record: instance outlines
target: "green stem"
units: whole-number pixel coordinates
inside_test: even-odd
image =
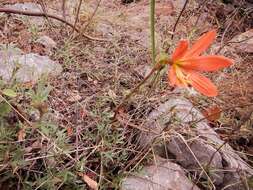
[[[150,0],[150,26],[151,40],[152,56],[152,63],[154,67],[155,64],[155,53],[156,55],[155,48],[155,0]]]

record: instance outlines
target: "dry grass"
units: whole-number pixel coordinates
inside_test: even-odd
[[[37,44],[28,40],[34,35],[47,34],[55,40],[58,45],[51,57],[61,63],[64,69],[63,73],[58,78],[48,81],[53,88],[48,99],[49,110],[36,125],[36,129],[26,128],[26,138],[21,142],[17,142],[18,123],[13,124],[13,117],[17,120],[16,116],[9,117],[4,125],[8,126],[15,125],[14,129],[12,128],[0,127],[0,146],[1,151],[0,164],[0,188],[17,189],[78,189],[88,188],[78,175],[78,171],[84,173],[99,183],[101,189],[118,189],[124,175],[137,171],[154,157],[152,149],[140,150],[135,143],[135,138],[141,130],[145,130],[143,124],[150,111],[161,102],[168,99],[173,89],[167,86],[166,77],[159,75],[159,82],[155,82],[153,87],[150,83],[142,88],[139,93],[132,97],[121,112],[117,121],[112,121],[113,110],[127,93],[144,78],[144,74],[150,63],[149,50],[131,37],[134,29],[130,29],[123,24],[113,24],[116,30],[109,42],[103,42],[89,41],[79,36],[73,38],[71,29],[55,27],[48,25],[38,31],[12,18],[2,17],[0,24],[1,28],[7,21],[13,35],[1,37],[1,42],[8,43],[12,42],[26,52],[36,52],[41,54],[45,53],[44,49]],[[223,83],[216,82],[221,90],[218,99],[211,100],[198,96],[194,98],[187,93],[185,95],[193,100],[197,106],[204,108],[216,104],[225,110],[222,117],[212,125],[219,130],[223,128],[238,127],[237,119],[242,119],[243,113],[247,110],[245,104],[252,104],[252,69],[251,58],[248,54],[242,61],[224,72],[218,74],[226,75],[219,81],[227,80]],[[207,28],[201,27],[203,23],[195,23],[196,19],[207,19],[220,29],[221,37],[225,29],[226,33],[223,40],[230,40],[229,36],[242,31],[231,31],[226,29],[229,24],[229,29],[233,28],[233,24],[222,23],[212,14],[220,8],[216,6],[206,17],[202,17],[205,7],[197,7],[191,5],[183,15],[175,36],[175,41],[183,37],[194,39],[201,33],[214,26],[205,22]],[[157,30],[160,36],[162,49],[168,49],[173,50],[174,43],[170,42],[170,31],[176,18],[169,17],[170,23],[165,18],[158,18]],[[117,13],[127,8],[119,3],[107,3],[102,4],[93,22],[87,29],[90,33],[100,35],[96,31],[96,27],[108,8]],[[226,130],[221,133],[225,138],[236,140]],[[237,106],[243,111],[239,117],[235,114]],[[29,99],[24,106],[26,112],[30,108]],[[246,151],[252,148],[246,144]],[[232,141],[234,145],[238,146],[237,141]],[[251,143],[252,137],[246,139]],[[109,37],[102,33],[102,37]],[[195,12],[200,9],[200,14]],[[79,26],[83,24],[81,19]],[[212,78],[218,78],[214,74]],[[251,156],[252,152],[246,154]],[[237,20],[232,20],[237,24]],[[18,104],[23,104],[21,100]],[[243,149],[239,145],[239,150]],[[174,135],[170,133],[165,135]],[[239,137],[240,133],[235,136]]]

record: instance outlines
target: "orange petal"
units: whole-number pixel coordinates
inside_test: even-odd
[[[227,58],[223,56],[199,56],[201,57],[191,58],[186,60],[182,60],[183,64],[181,66],[185,69],[189,69],[199,71],[215,71],[229,66],[234,63],[233,62],[232,60]]]
[[[200,74],[195,72],[190,72],[188,76],[189,81],[191,81],[191,85],[198,91],[204,95],[209,97],[213,97],[218,95],[218,91],[216,86],[207,78]]]
[[[179,82],[181,81],[177,78],[175,69],[172,65],[171,67],[168,74],[168,79],[170,83],[171,86],[176,86],[181,87],[185,86],[184,87],[186,86],[181,82]]]
[[[175,71],[173,67],[172,66],[169,70],[168,76],[168,80],[169,80],[171,86],[175,86],[177,78],[176,75]]]
[[[211,30],[200,37],[191,48],[184,56],[185,57],[189,57],[198,56],[206,50],[211,44],[215,39],[216,37],[216,30]]]
[[[179,59],[184,56],[184,55],[186,52],[188,48],[188,41],[184,40],[181,40],[179,43],[172,56],[172,60],[175,61]]]

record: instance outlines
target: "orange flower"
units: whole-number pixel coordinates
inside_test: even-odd
[[[175,86],[179,86],[186,87],[191,86],[201,93],[207,96],[212,97],[217,96],[218,92],[217,87],[207,78],[198,72],[205,71],[214,71],[230,66],[234,61],[223,56],[210,55],[204,56],[199,55],[206,50],[215,39],[217,31],[213,30],[208,32],[202,36],[196,42],[189,50],[188,47],[188,41],[184,40],[180,41],[172,56],[170,63],[171,67],[169,71],[168,76],[171,85]]]

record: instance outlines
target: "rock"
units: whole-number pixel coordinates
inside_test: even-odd
[[[193,140],[188,144],[190,148],[188,148],[183,140],[178,137],[175,137],[166,144],[167,150],[175,156],[175,160],[182,166],[185,168],[189,169],[196,170],[198,174],[202,172],[202,170],[199,165],[200,162],[203,167],[207,167],[209,169],[210,177],[215,185],[219,185],[223,183],[224,175],[222,164],[222,158],[219,152],[217,153],[216,154],[216,149],[203,140],[201,139]],[[210,159],[213,154],[214,156],[211,162],[209,163]],[[202,175],[203,178],[207,179],[205,175]],[[194,155],[190,152],[193,151]],[[195,158],[196,156],[197,160]]]
[[[30,82],[36,82],[43,75],[50,75],[55,76],[61,73],[62,69],[61,65],[53,61],[47,56],[41,56],[37,54],[32,53],[26,54],[22,54],[20,50],[12,48],[5,46],[5,47],[0,49],[0,76],[5,82],[9,82],[11,79],[15,79],[18,82],[23,82],[21,83]]]
[[[185,173],[180,166],[176,164],[169,161],[161,161],[163,162],[156,164],[158,165],[153,165],[144,167],[142,171],[137,175],[139,176],[131,176],[126,178],[123,182],[121,188],[121,190],[188,190],[190,189],[195,190],[199,190],[199,188],[195,185],[186,177]]]
[[[23,52],[21,50],[10,45],[10,46],[5,45],[1,45],[0,50],[0,77],[5,81],[9,81],[11,78],[14,70],[14,66],[13,66],[17,56],[21,56]],[[9,64],[10,63],[12,64]]]
[[[104,23],[100,22],[96,24],[96,31],[102,34],[104,37],[111,38],[113,37],[113,35],[115,32],[111,24],[109,23]]]
[[[39,4],[27,2],[28,3],[18,3],[10,5],[5,5],[6,8],[17,9],[15,10],[26,11],[41,12],[42,9],[40,5]]]
[[[231,41],[235,42],[239,42],[241,43],[231,43],[230,46],[234,47],[236,51],[243,53],[253,53],[253,29],[249,30],[248,31],[238,35],[234,37]],[[240,42],[241,40],[242,42]],[[247,39],[249,40],[246,40]],[[243,41],[244,40],[246,41]]]
[[[224,187],[228,185],[232,185],[227,189],[236,190],[242,188],[241,177],[246,176],[248,177],[253,175],[253,171],[235,152],[228,144],[224,145],[224,141],[221,140],[218,135],[208,124],[204,117],[188,100],[177,97],[171,97],[168,101],[159,106],[157,109],[150,113],[146,126],[146,128],[150,128],[154,133],[142,132],[139,139],[140,147],[147,146],[154,141],[154,138],[166,128],[170,129],[166,123],[171,123],[171,121],[180,121],[172,126],[175,133],[166,139],[166,143],[160,144],[156,146],[159,152],[161,146],[170,153],[171,153],[177,162],[186,169],[193,169],[200,173],[201,171],[199,163],[205,168],[208,163],[210,171],[209,175],[215,185]],[[186,133],[188,137],[182,137],[182,135],[177,135],[183,131]],[[202,177],[206,177],[203,174]],[[217,151],[220,146],[221,148]],[[210,163],[210,158],[212,159]]]
[[[25,3],[18,3],[10,5],[5,5],[5,8],[8,8],[23,11],[39,12],[43,12],[43,11],[42,7],[38,4],[36,3],[32,3],[29,2]],[[37,26],[42,26],[44,23],[44,18],[42,17],[30,17],[22,15],[14,14],[12,14],[16,17],[21,19],[25,19],[31,24],[33,24]]]
[[[41,44],[49,51],[54,48],[56,47],[57,43],[51,38],[45,35],[40,37],[35,41],[40,44]]]

